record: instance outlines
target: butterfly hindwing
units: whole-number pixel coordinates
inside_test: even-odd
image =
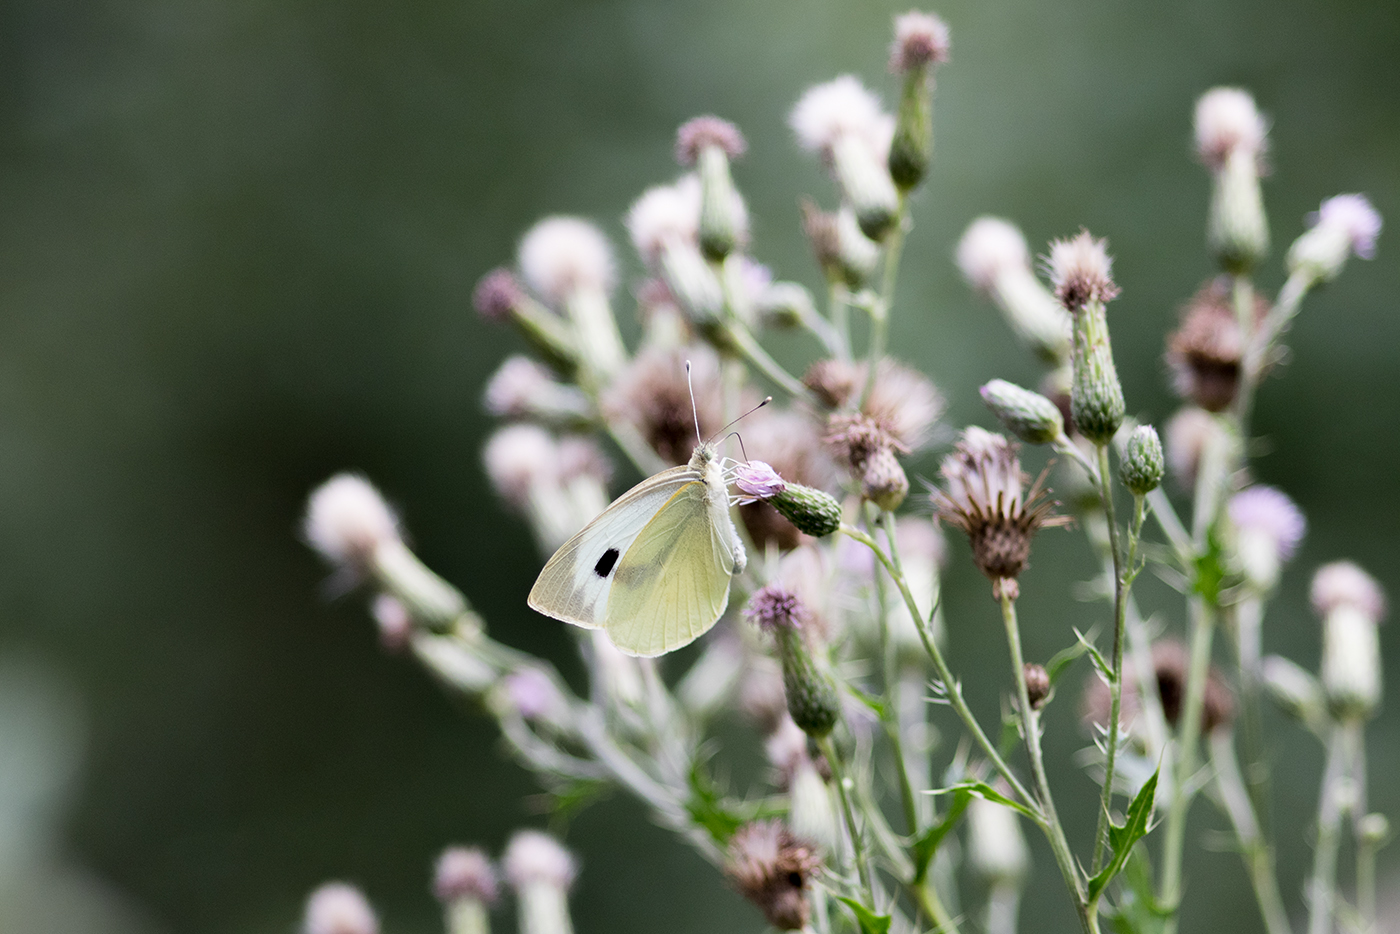
[[[656,656],[689,643],[713,626],[727,606],[731,576],[734,570],[737,545],[727,513],[727,502],[722,485],[710,490],[717,480],[706,475],[680,486],[637,535],[633,544],[621,557],[607,602],[606,626],[609,637],[625,653],[642,656]]]
[[[613,503],[599,516],[560,548],[542,570],[528,597],[529,606],[542,614],[587,628],[603,628],[606,623],[608,598],[623,557],[649,522],[682,487],[697,480],[697,472],[687,467],[675,467],[645,480]]]

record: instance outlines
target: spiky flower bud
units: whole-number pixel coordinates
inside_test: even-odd
[[[778,512],[800,531],[815,537],[822,537],[835,533],[841,525],[841,505],[835,498],[821,490],[789,482],[784,490],[767,500]]]
[[[1195,112],[1195,135],[1198,155],[1213,173],[1213,189],[1208,233],[1210,242],[1223,269],[1232,273],[1247,273],[1268,253],[1269,236],[1260,187],[1260,177],[1267,140],[1267,127],[1250,94],[1242,89],[1221,87],[1209,91],[1198,100]]]
[[[1382,673],[1378,626],[1385,613],[1385,598],[1377,582],[1354,563],[1343,561],[1323,566],[1314,576],[1311,593],[1314,608],[1323,619],[1323,637],[1321,678],[1333,716],[1345,721],[1360,721],[1371,718],[1380,703],[1382,691]]]
[[[907,496],[909,489],[909,480],[893,449],[889,447],[880,447],[866,460],[861,478],[861,495],[884,511],[892,512],[898,509]]]
[[[1339,275],[1350,255],[1354,254],[1365,260],[1374,257],[1375,242],[1382,228],[1382,218],[1365,196],[1358,194],[1344,194],[1325,200],[1312,220],[1312,226],[1293,243],[1287,257],[1289,273],[1307,276],[1310,285],[1330,281]]]
[[[907,192],[916,186],[925,175],[932,156],[932,72],[937,65],[947,61],[950,46],[948,26],[936,16],[918,11],[912,11],[896,18],[894,44],[891,49],[890,70],[904,75],[900,105],[887,162],[891,177],[900,190]]]
[[[1122,388],[1114,365],[1104,305],[1119,293],[1111,275],[1111,260],[1106,253],[1106,240],[1094,240],[1086,229],[1072,239],[1052,242],[1049,262],[1056,295],[1073,319],[1073,383],[1071,393],[1072,420],[1077,431],[1095,444],[1106,445],[1121,425],[1126,409]]]
[[[1157,488],[1160,484],[1165,472],[1165,461],[1162,446],[1155,428],[1149,425],[1139,425],[1128,437],[1120,464],[1120,477],[1125,486],[1135,495],[1142,496]]]
[[[969,865],[989,885],[1007,884],[1016,885],[1023,881],[1029,866],[1029,850],[1020,828],[1016,810],[1001,804],[974,796],[967,809]]]
[[[969,426],[940,467],[946,488],[933,492],[933,505],[939,516],[967,533],[976,565],[994,584],[1017,577],[1027,564],[1032,536],[1042,527],[1061,524],[1068,520],[1053,515],[1054,504],[1042,495],[1042,477],[1025,491],[1026,476],[1021,471],[1016,445],[1002,436]]]
[[[832,676],[814,657],[808,638],[810,630],[806,608],[797,596],[778,585],[770,584],[753,594],[744,612],[751,621],[774,635],[783,671],[783,680],[789,714],[795,723],[811,736],[820,738],[829,734],[840,719],[840,697]]]
[[[508,844],[502,861],[505,877],[517,896],[519,934],[572,934],[572,926],[567,903],[567,893],[577,872],[574,858],[551,835],[531,830],[516,832]]]
[[[445,926],[448,934],[489,934],[489,909],[498,899],[498,885],[495,870],[485,852],[478,848],[451,847],[443,851],[436,862],[433,889],[445,912]]]
[[[746,235],[746,219],[739,207],[730,170],[730,162],[745,152],[746,144],[742,135],[733,124],[713,116],[702,116],[690,120],[679,129],[677,137],[677,158],[684,166],[695,166],[701,181],[701,205],[699,227],[699,244],[706,257],[715,261],[722,260],[739,245]]]
[[[1071,327],[1069,315],[1035,275],[1024,236],[1014,224],[996,217],[982,216],[971,222],[958,243],[956,261],[964,277],[973,288],[989,297],[1000,309],[1021,341],[1049,365],[1058,366],[1070,361]]]
[[[886,164],[894,124],[881,110],[878,99],[854,77],[848,75],[808,89],[791,112],[789,120],[803,148],[819,153],[831,169],[846,201],[852,206],[862,231],[873,240],[881,240],[893,226],[899,207],[899,196]]]
[[[1048,672],[1043,666],[1035,663],[1025,663],[1024,668],[1024,673],[1029,701],[1033,709],[1040,709],[1044,704],[1050,693],[1051,684]]]
[[[1254,587],[1264,591],[1272,590],[1278,583],[1282,565],[1293,556],[1306,530],[1306,520],[1299,509],[1286,494],[1272,487],[1256,485],[1235,494],[1228,503],[1227,511],[1235,532],[1235,552],[1246,578]]]
[[[332,882],[318,887],[307,899],[302,927],[302,934],[379,934],[379,921],[368,901],[359,889],[346,883]]]
[[[979,389],[982,399],[1008,431],[1024,442],[1032,444],[1048,444],[1065,435],[1063,417],[1055,403],[1041,395],[1004,380],[997,379],[989,382]]]
[[[769,924],[780,930],[800,930],[806,927],[810,912],[806,896],[809,880],[821,864],[821,858],[812,847],[797,839],[779,820],[765,820],[747,824],[739,828],[730,840],[724,873],[740,892],[761,910]]]

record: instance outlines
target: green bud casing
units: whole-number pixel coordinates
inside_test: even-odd
[[[1122,387],[1114,366],[1104,304],[1094,299],[1073,314],[1073,381],[1071,389],[1071,416],[1076,429],[1093,443],[1103,445],[1109,443],[1121,425],[1125,414],[1125,404]]]
[[[1222,268],[1233,274],[1247,274],[1267,255],[1269,247],[1269,233],[1263,205],[1256,155],[1245,146],[1234,149],[1215,174],[1208,232],[1209,242]]]
[[[980,391],[981,398],[1008,430],[1021,441],[1032,444],[1045,444],[1053,442],[1064,434],[1063,416],[1055,403],[1041,395],[1004,380],[996,379],[985,384]]]
[[[1137,496],[1145,495],[1159,486],[1166,470],[1161,442],[1155,429],[1149,425],[1139,425],[1130,435],[1124,449],[1120,466],[1120,476],[1125,486]]]
[[[867,141],[853,134],[843,134],[831,146],[832,165],[840,188],[854,211],[861,230],[872,240],[879,241],[893,228],[899,209],[899,196],[887,167],[878,160]]]
[[[778,627],[775,632],[782,669],[788,710],[794,722],[810,736],[820,738],[829,735],[840,718],[840,700],[836,685],[830,674],[818,665],[806,640],[803,630],[795,627]]]
[[[841,523],[841,507],[835,498],[820,490],[789,482],[784,490],[768,500],[771,505],[800,531],[815,537],[823,537],[837,531]]]
[[[742,224],[730,169],[729,158],[719,145],[705,145],[698,154],[697,167],[701,183],[701,212],[699,232],[700,247],[706,258],[716,262],[721,261],[733,251],[741,239]]]
[[[891,177],[900,191],[907,192],[917,186],[926,174],[931,161],[933,145],[932,130],[932,89],[928,63],[908,69],[905,75],[895,131],[889,152],[888,165]]]

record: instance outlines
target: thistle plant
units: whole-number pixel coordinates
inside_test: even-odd
[[[386,649],[409,653],[451,693],[474,702],[548,794],[556,826],[602,791],[621,788],[704,857],[778,930],[1015,932],[1029,873],[1055,871],[1084,931],[1175,932],[1184,898],[1188,812],[1213,803],[1231,829],[1267,934],[1375,930],[1375,853],[1389,834],[1384,816],[1367,812],[1364,725],[1381,700],[1378,628],[1386,605],[1376,581],[1349,561],[1320,568],[1312,586],[1324,661],[1317,675],[1260,649],[1265,615],[1306,527],[1286,493],[1256,483],[1250,462],[1252,408],[1306,296],[1373,251],[1381,219],[1360,194],[1332,197],[1287,251],[1287,278],[1275,295],[1254,278],[1270,244],[1261,188],[1268,128],[1247,91],[1216,88],[1197,103],[1195,146],[1213,181],[1205,244],[1220,270],[1188,301],[1164,355],[1184,407],[1158,430],[1134,416],[1113,359],[1112,322],[1136,303],[1116,281],[1107,240],[1082,229],[1047,245],[1041,278],[1019,228],[1002,218],[974,219],[956,248],[956,264],[1045,371],[1036,391],[996,378],[980,388],[993,426],[942,427],[943,396],[929,378],[887,352],[913,195],[933,159],[934,76],[949,58],[949,28],[927,12],[897,17],[889,65],[900,81],[895,116],[853,75],[809,88],[789,116],[797,141],[830,172],[832,190],[803,202],[802,225],[826,289],[820,296],[762,266],[742,194],[744,135],[718,116],[697,117],[677,130],[678,178],[647,188],[625,214],[641,277],[633,290],[640,338],[629,346],[618,323],[619,257],[598,227],[584,218],[546,217],[521,238],[516,268],[487,272],[475,295],[482,316],[517,328],[533,355],[508,358],[487,384],[485,407],[504,422],[484,447],[485,468],[500,497],[526,521],[544,558],[608,507],[614,475],[642,477],[687,461],[696,438],[715,434],[770,393],[777,401],[745,421],[743,459],[730,473],[732,514],[749,561],[734,577],[728,611],[692,652],[650,659],[623,654],[602,630],[574,630],[589,682],[575,694],[550,663],[498,642],[467,596],[422,564],[405,543],[401,522],[366,478],[341,474],[310,495],[304,535],[346,585],[362,585]],[[1276,876],[1261,706],[1270,699],[1325,746],[1313,869],[1304,892],[1284,890]],[[970,709],[942,632],[984,622],[946,617],[939,600],[944,528],[960,531],[999,611],[1006,640],[1005,723],[983,722]],[[1021,601],[1067,600],[1071,587],[1023,589],[1020,579],[1042,535],[1083,536],[1102,566],[1092,627],[1062,633],[1064,650],[1048,660],[1024,657]],[[523,934],[567,933],[574,860],[552,836],[523,830],[502,858]],[[1088,678],[1079,706],[1090,743],[1080,761],[1099,788],[1093,832],[1066,833],[1056,804],[1082,787],[1045,767],[1042,715],[1077,666]],[[497,899],[496,869],[484,850],[445,850],[434,883],[451,934],[485,934]],[[729,788],[716,723],[727,712],[740,716],[773,768],[768,780]],[[306,931],[373,932],[378,922],[358,891],[335,884],[311,896]],[[1151,623],[1138,608],[1133,585],[1147,566],[1181,592],[1175,613]],[[805,334],[808,365],[790,372],[764,349],[762,337],[780,329]],[[931,483],[909,476],[909,456],[954,436]],[[1033,480],[1022,467],[1022,444],[1056,455],[1055,499],[1049,467]],[[1024,832],[1045,837],[1055,866],[1032,867]],[[961,878],[980,880],[984,904],[964,904]]]

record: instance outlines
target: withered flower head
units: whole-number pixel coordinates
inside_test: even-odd
[[[1185,704],[1190,660],[1188,647],[1173,638],[1155,642],[1152,648],[1154,674],[1163,713],[1168,723],[1174,727],[1178,724]],[[1207,734],[1232,722],[1234,714],[1234,698],[1219,669],[1212,665],[1208,675],[1201,718],[1201,731]],[[1088,729],[1104,727],[1109,721],[1111,701],[1108,685],[1095,673],[1087,683],[1082,702],[1082,714]],[[1138,681],[1130,662],[1124,662],[1123,688],[1120,704],[1120,726],[1130,728],[1142,707],[1137,688]]]
[[[902,449],[916,450],[928,443],[933,427],[945,408],[945,401],[933,383],[920,372],[886,357],[877,365],[875,382],[862,407],[865,414],[896,440]]]
[[[681,126],[677,133],[675,148],[676,159],[683,166],[690,167],[697,163],[701,150],[708,146],[716,146],[730,159],[736,159],[744,154],[748,146],[743,135],[733,123],[711,115],[704,115],[692,119]]]
[[[1044,475],[1025,490],[1029,478],[1021,472],[1017,445],[1001,435],[974,426],[966,429],[952,452],[944,460],[940,468],[946,488],[932,492],[933,505],[941,518],[967,533],[978,569],[994,582],[1016,578],[1026,566],[1033,534],[1044,526],[1064,525],[1069,519],[1052,514],[1055,504],[1045,496],[1042,485]]]
[[[803,384],[814,393],[822,404],[831,409],[840,409],[848,403],[859,385],[860,371],[856,364],[834,358],[818,359],[809,366],[802,378]]]
[[[741,893],[758,907],[772,926],[780,930],[801,930],[809,920],[809,908],[805,896],[809,878],[822,862],[813,847],[797,839],[781,821],[765,820],[745,824],[731,837],[725,869],[726,875]]]
[[[619,375],[604,395],[603,405],[609,416],[632,424],[660,457],[672,464],[683,464],[688,461],[696,443],[696,428],[685,364],[689,359],[696,388],[695,401],[700,421],[700,436],[707,437],[722,425],[717,391],[718,361],[713,351],[702,345],[676,348],[653,346],[645,348]]]
[[[1091,302],[1106,303],[1118,295],[1120,291],[1111,276],[1112,261],[1106,252],[1107,240],[1094,238],[1087,230],[1082,230],[1076,237],[1052,241],[1048,263],[1048,268],[1056,296],[1068,312],[1075,313]]]
[[[1210,412],[1221,412],[1233,402],[1238,382],[1243,348],[1243,340],[1233,305],[1229,277],[1219,277],[1205,284],[1183,310],[1179,328],[1168,337],[1166,358],[1177,393]],[[1254,313],[1257,322],[1268,313],[1268,302],[1256,295]]]

